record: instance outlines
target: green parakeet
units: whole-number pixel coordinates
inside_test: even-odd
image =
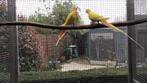
[[[89,9],[86,9],[86,13],[88,14],[89,19],[93,22],[99,22],[103,24],[108,27],[117,32],[120,32],[129,38],[135,43],[143,49],[145,48],[141,45],[135,40],[122,30],[108,22],[108,20],[107,22],[108,18],[106,18],[101,15],[94,12]]]

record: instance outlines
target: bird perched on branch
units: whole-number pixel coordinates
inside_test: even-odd
[[[108,27],[114,31],[119,32],[120,32],[132,40],[132,41],[143,49],[145,48],[135,40],[122,30],[108,22],[108,20],[107,22],[108,18],[104,17],[101,15],[90,10],[91,9],[86,9],[86,14],[87,12],[89,19],[93,22],[91,23],[97,22],[102,24]]]
[[[78,18],[77,6],[76,8],[75,6],[71,8],[71,11],[68,15],[64,23],[65,24],[60,25],[62,26],[69,25],[73,25],[74,26]],[[60,41],[65,35],[68,31],[69,30],[61,30],[58,35],[58,40],[57,38],[56,47],[58,45]]]

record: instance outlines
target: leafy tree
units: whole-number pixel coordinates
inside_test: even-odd
[[[29,21],[32,21],[42,23],[48,24],[59,25],[63,24],[67,16],[70,11],[71,7],[74,6],[74,5],[71,0],[64,1],[56,0],[55,0],[55,4],[54,5],[51,13],[48,13],[48,15],[45,15],[40,12],[40,9],[37,9],[39,10],[34,13],[36,14],[29,17]],[[44,34],[51,33],[56,33],[60,30],[53,30],[47,29],[49,30],[45,29],[37,29],[37,31]],[[81,24],[82,22],[82,20],[80,19],[78,20],[78,24]],[[50,8],[46,8],[46,11],[49,11]],[[74,31],[71,32],[74,33]],[[80,16],[78,17],[80,18]]]

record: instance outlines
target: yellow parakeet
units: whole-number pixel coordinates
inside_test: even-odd
[[[120,32],[129,38],[135,43],[143,49],[145,48],[141,45],[135,40],[122,30],[108,22],[108,20],[107,22],[108,18],[106,18],[101,15],[94,12],[89,9],[86,9],[86,13],[88,14],[89,19],[93,22],[99,22],[110,28],[115,31]]]
[[[71,11],[68,15],[64,23],[63,25],[62,23],[62,26],[69,25],[74,25],[76,23],[78,16],[77,7],[73,7],[72,6]],[[57,46],[59,42],[64,36],[68,31],[69,30],[61,30],[59,33],[58,38],[56,43],[56,47]]]

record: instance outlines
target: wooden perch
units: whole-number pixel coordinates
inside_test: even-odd
[[[51,25],[38,23],[32,22],[2,22],[1,24],[0,22],[0,26],[13,26],[17,25],[26,26],[33,26],[41,28],[54,29],[91,29],[100,28],[107,27],[101,24],[89,25],[82,25],[68,26],[63,26]],[[118,26],[127,26],[134,25],[147,22],[147,18],[142,18],[144,19],[137,19],[124,22],[120,22],[112,23],[113,25]]]

